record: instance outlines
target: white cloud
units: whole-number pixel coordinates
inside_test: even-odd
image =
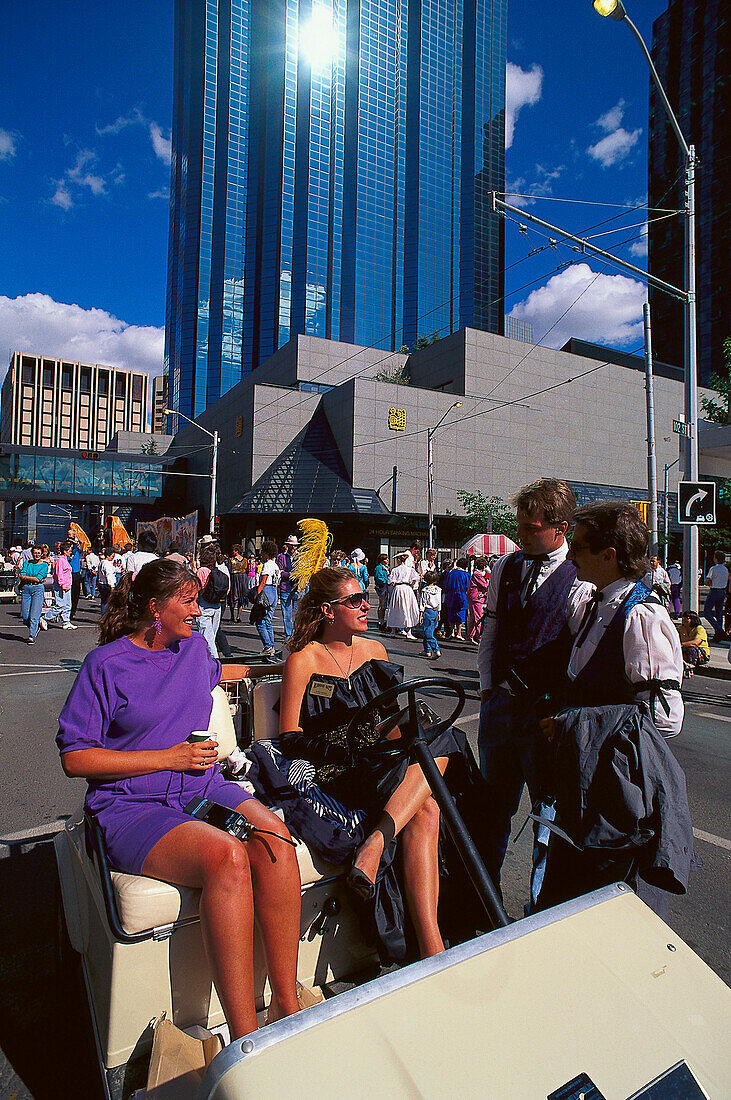
[[[161,128],[158,123],[151,121],[149,124],[149,132],[154,152],[158,158],[162,160],[165,164],[170,165],[171,161],[171,138],[164,136]]]
[[[169,189],[165,188],[162,188],[149,192],[147,197],[153,199],[158,198],[163,199],[167,201],[170,197]]]
[[[116,135],[129,126],[139,124],[146,126],[147,121],[142,114],[139,108],[134,108],[128,115],[120,116],[113,122],[101,127],[95,127],[97,135],[102,135],[111,134]]]
[[[596,274],[586,263],[579,263],[565,269],[551,278],[546,285],[531,292],[527,298],[512,308],[510,315],[533,323],[536,340],[549,347],[561,347],[571,336],[593,342],[623,347],[632,344],[642,344],[643,336],[642,306],[648,296],[643,283],[623,275]]]
[[[97,160],[96,153],[88,149],[82,149],[77,152],[74,164],[67,170],[62,178],[52,180],[55,190],[49,202],[67,211],[74,205],[74,199],[84,188],[88,188],[94,197],[106,194],[106,182],[103,176],[92,170]],[[118,165],[110,175],[111,182],[118,183],[123,182],[124,176]]]
[[[595,124],[606,133],[611,132],[619,128],[623,120],[624,116],[625,101],[621,98],[616,105],[598,118]]]
[[[58,206],[67,212],[73,205],[73,199],[66,183],[64,179],[55,181],[55,191],[50,200],[51,203]]]
[[[612,133],[607,135],[594,145],[588,147],[587,151],[590,156],[601,163],[603,167],[610,167],[625,159],[637,142],[642,133],[641,127],[633,131],[628,131],[621,127]]]
[[[635,257],[646,257],[648,253],[648,239],[647,241],[648,230],[647,221],[640,229],[640,237],[632,243],[629,249],[630,254]]]
[[[0,347],[4,352],[17,350],[53,356],[65,356],[73,360],[97,363],[144,371],[152,375],[161,374],[164,354],[164,327],[131,325],[100,309],[85,309],[76,304],[60,303],[43,293],[32,293],[12,299],[0,295]],[[4,362],[1,366],[3,374],[6,367]]]
[[[96,126],[96,132],[100,135],[116,135],[128,127],[138,125],[147,129],[155,155],[167,165],[171,164],[171,137],[165,135],[159,123],[146,117],[139,107],[136,107],[126,115],[120,116],[112,122],[102,127]]]
[[[506,66],[506,106],[505,129],[505,147],[510,148],[513,142],[515,126],[518,114],[523,107],[534,105],[540,100],[542,93],[543,70],[540,65],[534,63],[529,70],[524,70],[509,61]]]
[[[552,196],[553,190],[553,183],[561,176],[565,169],[565,165],[559,165],[554,168],[549,169],[537,163],[535,169],[536,177],[531,183],[524,177],[507,177],[506,182],[506,201],[513,205],[525,208],[534,205],[537,198]]]
[[[16,155],[17,149],[17,142],[16,135],[4,129],[0,128],[0,161],[12,159]]]
[[[627,157],[636,144],[642,133],[642,128],[630,131],[621,126],[624,117],[625,101],[620,99],[617,104],[599,117],[594,124],[606,135],[596,143],[587,148],[587,154],[606,168],[619,163]]]

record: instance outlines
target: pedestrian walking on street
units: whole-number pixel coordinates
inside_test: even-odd
[[[419,610],[414,588],[419,584],[419,577],[413,565],[409,563],[410,554],[402,553],[396,556],[396,566],[389,575],[388,582],[391,589],[387,619],[387,626],[410,640],[417,640],[412,632],[419,620]]]
[[[112,591],[117,584],[119,575],[115,567],[115,550],[111,547],[107,547],[103,552],[101,563],[100,562],[97,590],[100,600],[100,607],[102,616],[106,609],[107,604]]]
[[[470,575],[467,569],[467,557],[460,557],[456,562],[455,567],[446,575],[444,585],[448,626],[455,639],[459,641],[464,641],[464,625],[466,621],[468,611],[467,590],[470,580]]]
[[[72,546],[72,551],[69,557],[69,561],[72,573],[71,596],[71,610],[70,617],[72,621],[75,618],[79,600],[81,594],[82,576],[82,555],[81,546],[77,537],[69,530],[68,540]]]
[[[220,625],[222,609],[228,594],[228,576],[220,568],[221,553],[217,543],[209,542],[201,549],[199,557],[200,566],[196,574],[202,586],[198,601],[201,614],[198,620],[198,628],[205,638],[212,656],[217,659],[219,654],[216,642],[216,638]]]
[[[298,546],[298,538],[292,534],[286,540],[280,553],[276,556],[275,561],[280,571],[279,594],[285,636],[288,640],[293,631],[294,618],[297,604],[297,585],[289,576],[294,565]]]
[[[670,613],[672,617],[680,617],[682,613],[682,600],[681,596],[682,580],[682,568],[680,563],[676,561],[670,565],[667,572],[670,580]]]
[[[386,616],[388,604],[388,586],[389,564],[388,554],[384,554],[379,555],[374,572],[374,583],[378,599],[378,604],[377,615],[379,628],[386,631]]]
[[[18,579],[21,587],[21,619],[28,628],[29,632],[27,643],[34,644],[37,634],[43,607],[44,593],[44,584],[48,571],[48,564],[42,560],[42,547],[33,545],[32,552],[32,560],[24,562],[21,568]]]
[[[72,542],[68,541],[62,544],[60,552],[54,565],[54,601],[50,609],[42,615],[41,628],[45,629],[44,624],[60,618],[62,629],[77,629],[74,624],[70,621],[72,605],[72,571],[69,559],[75,550]]]
[[[367,559],[362,549],[357,548],[352,551],[350,557],[349,568],[354,572],[359,582],[364,593],[368,592],[370,581],[367,566]]]
[[[714,629],[713,641],[727,640],[727,636],[723,628],[723,614],[727,588],[729,579],[729,571],[725,564],[725,554],[721,549],[714,553],[714,564],[711,568],[706,579],[710,587],[704,606],[704,616],[711,624]]]
[[[100,562],[99,558],[92,549],[89,549],[82,558],[82,580],[84,595],[89,599],[93,599],[96,594],[97,581]]]
[[[257,616],[258,620],[255,625],[264,646],[263,656],[273,656],[275,652],[275,637],[273,623],[273,616],[278,600],[278,591],[281,573],[275,559],[277,554],[277,544],[270,540],[265,540],[262,546],[261,552],[263,563],[257,588],[257,596],[261,605],[261,617]]]
[[[490,575],[485,556],[475,558],[473,571],[467,588],[468,618],[468,640],[477,647],[481,634],[485,602]]]
[[[233,544],[230,561],[231,585],[229,593],[229,605],[232,622],[241,622],[241,610],[246,604],[248,561],[243,555],[241,544]]]
[[[423,584],[419,596],[419,602],[423,632],[424,656],[428,658],[440,658],[441,654],[438,643],[435,638],[435,631],[439,618],[442,594],[437,582],[438,578],[435,571],[424,573]]]

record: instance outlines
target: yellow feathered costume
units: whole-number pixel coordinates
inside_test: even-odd
[[[332,538],[325,523],[319,519],[307,518],[297,522],[301,533],[301,540],[296,559],[290,575],[297,583],[300,592],[304,591],[312,575],[324,567]]]

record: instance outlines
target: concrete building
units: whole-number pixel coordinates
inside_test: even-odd
[[[505,84],[507,0],[441,0],[437,5],[408,0],[376,4],[361,0],[176,0],[174,93],[165,360],[170,382],[169,406],[194,417],[299,333],[394,350],[433,332],[443,335],[468,325],[501,333],[503,324],[503,221],[490,211],[489,191],[504,191]]]
[[[434,437],[434,508],[439,543],[452,546],[459,538],[460,488],[506,499],[521,485],[544,475],[568,479],[582,502],[602,497],[647,500],[644,361],[624,355],[619,362],[607,361],[613,353],[586,344],[583,356],[531,345],[466,328],[409,356],[299,335],[200,416],[199,424],[220,433],[217,510],[226,542],[260,532],[277,539],[292,533],[294,520],[314,514],[329,522],[339,547],[362,546],[370,556],[416,535],[427,537],[427,431],[447,415]],[[671,427],[683,408],[682,379],[670,368],[655,377],[658,471],[678,458],[678,439]],[[179,481],[175,487],[190,494],[174,510],[183,512],[196,505],[207,516],[210,484],[205,477]],[[175,447],[201,445],[202,434],[190,426],[176,435]],[[209,450],[185,460],[190,472],[210,472]],[[378,380],[407,366],[412,385]]]
[[[117,431],[144,432],[147,426],[148,374],[109,366],[87,364],[61,358],[17,352],[12,353],[8,371],[2,387],[0,418],[0,442],[35,447],[104,450]]]
[[[722,342],[731,334],[731,181],[728,158],[731,123],[731,6],[723,0],[671,0],[667,9],[653,24],[652,56],[687,143],[694,144],[699,164],[696,171],[696,262],[698,317],[698,380],[707,383],[712,372],[723,370]],[[684,205],[684,157],[651,81],[648,189],[650,207],[683,209]],[[675,286],[684,287],[684,218],[649,221],[649,270]],[[683,363],[684,336],[682,303],[649,287],[654,348],[658,357],[670,363]]]

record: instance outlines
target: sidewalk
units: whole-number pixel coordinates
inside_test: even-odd
[[[729,662],[729,643],[716,643],[710,642],[710,663],[695,669],[695,676],[707,676],[726,679],[731,679],[731,665]]]

